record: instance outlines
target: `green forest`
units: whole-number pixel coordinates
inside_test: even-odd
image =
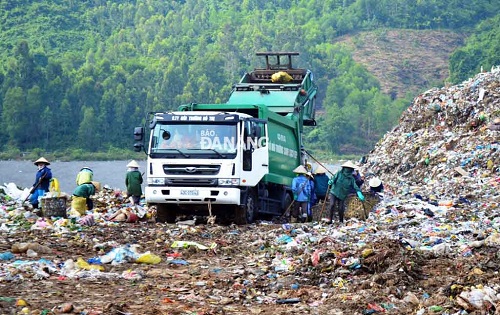
[[[335,40],[340,37],[366,31],[394,30],[454,30],[469,34],[463,44],[450,57],[448,83],[459,83],[480,71],[480,65],[487,69],[500,64],[500,1],[488,0],[188,0],[171,1],[151,0],[138,1],[129,0],[0,0],[0,144],[3,158],[27,152],[48,153],[56,157],[83,157],[87,152],[123,156],[133,152],[133,128],[144,124],[147,112],[172,110],[185,103],[218,103],[226,101],[232,86],[246,72],[262,64],[255,53],[265,51],[295,51],[301,53],[293,65],[311,70],[319,88],[317,126],[305,129],[306,148],[322,155],[358,155],[367,153],[384,134],[398,123],[398,118],[416,95],[397,97],[384,93],[377,78],[362,65],[354,61],[351,49]],[[422,91],[432,86],[421,86]]]

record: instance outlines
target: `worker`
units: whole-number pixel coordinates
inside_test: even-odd
[[[76,187],[73,193],[70,214],[70,216],[76,216],[76,217],[84,215],[86,210],[93,210],[93,202],[91,196],[101,189],[101,183],[93,181],[91,182],[82,184]]]
[[[77,175],[76,180],[76,184],[77,186],[82,184],[85,183],[91,183],[89,182],[93,181],[93,170],[86,166],[84,167],[83,167]]]
[[[314,177],[315,189],[315,193],[318,201],[325,201],[326,196],[328,192],[328,184],[329,178],[326,174],[326,169],[322,166],[318,166],[315,171]]]
[[[362,173],[357,169],[354,169],[353,174],[353,176],[355,180],[356,185],[360,188],[364,183],[364,177]],[[356,190],[353,188],[351,188],[350,193],[356,193]]]
[[[355,190],[357,194],[359,199],[363,202],[365,198],[356,183],[353,175],[353,171],[357,168],[352,162],[348,161],[341,165],[341,169],[329,180],[329,186],[331,186],[330,195],[330,209],[329,222],[332,223],[335,212],[337,212],[339,221],[342,224],[344,220],[345,204],[345,200],[349,193],[351,189]]]
[[[134,160],[127,164],[127,172],[125,181],[127,189],[127,197],[130,201],[132,205],[136,205],[140,203],[140,199],[142,195],[142,189],[141,184],[143,183],[143,179],[142,175],[139,170],[139,164]]]
[[[377,177],[374,177],[370,179],[369,184],[370,188],[370,192],[377,193],[382,193],[384,188],[382,181]]]
[[[307,215],[307,207],[310,200],[311,192],[311,187],[309,179],[305,175],[307,172],[306,168],[301,164],[292,171],[298,175],[292,180],[292,190],[294,198],[294,206],[293,208],[291,222],[296,222],[298,221],[305,222]]]
[[[34,209],[37,209],[39,206],[39,202],[46,192],[49,192],[50,181],[52,177],[51,169],[47,167],[51,163],[43,157],[38,158],[34,163],[38,168],[33,186],[30,192],[31,194],[30,198],[30,202]]]

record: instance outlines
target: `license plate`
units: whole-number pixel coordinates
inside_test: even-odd
[[[180,193],[181,195],[188,196],[197,196],[199,195],[199,191],[197,190],[181,190]]]

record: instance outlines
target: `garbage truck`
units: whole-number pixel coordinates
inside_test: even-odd
[[[292,202],[291,184],[294,176],[293,169],[305,161],[302,137],[304,126],[315,126],[315,104],[317,89],[311,70],[292,67],[292,57],[300,54],[296,52],[263,52],[256,55],[263,57],[265,66],[246,73],[233,87],[227,102],[218,104],[203,104],[195,103],[180,105],[177,110],[151,113],[147,120],[148,126],[134,128],[135,151],[145,150],[147,156],[145,198],[146,204],[156,206],[156,221],[173,223],[179,215],[211,216],[227,218],[238,224],[252,223],[258,216],[281,216]]]

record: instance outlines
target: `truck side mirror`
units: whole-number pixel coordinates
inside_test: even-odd
[[[144,136],[144,127],[135,127],[134,130],[134,141],[142,141]]]
[[[141,143],[134,143],[134,151],[136,152],[140,152],[143,148],[143,144]]]

